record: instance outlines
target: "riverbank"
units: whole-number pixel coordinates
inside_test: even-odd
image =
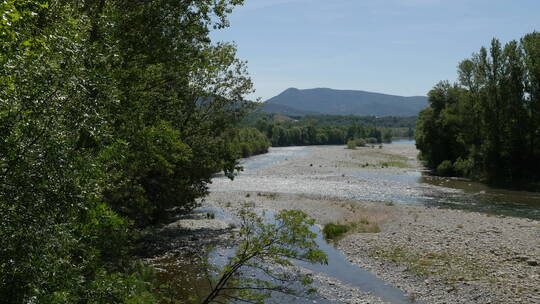
[[[354,230],[335,244],[351,262],[370,271],[387,282],[401,289],[413,299],[419,299],[426,303],[540,303],[540,265],[540,224],[538,220],[495,215],[491,213],[435,208],[441,199],[452,199],[465,195],[459,189],[444,187],[452,181],[442,179],[434,183],[420,183],[422,168],[416,159],[416,148],[412,145],[389,145],[382,148],[361,148],[357,150],[347,150],[342,147],[283,148],[277,151],[280,157],[268,159],[258,155],[256,166],[250,166],[233,181],[221,177],[214,179],[210,194],[205,201],[206,206],[232,211],[246,204],[263,210],[300,209],[313,217],[321,227],[328,223],[358,223],[379,228],[364,231],[381,231],[377,233],[357,233],[363,229]],[[339,281],[339,278],[319,279],[316,284],[324,298],[349,303],[377,303],[383,301]],[[480,191],[471,198],[485,199]],[[418,201],[422,205],[409,205]]]

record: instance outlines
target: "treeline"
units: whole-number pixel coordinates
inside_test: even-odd
[[[456,175],[470,177],[493,183],[516,185],[523,182],[538,181],[540,177],[540,33],[535,32],[525,36],[519,41],[512,41],[503,46],[496,38],[492,41],[490,49],[482,48],[470,58],[461,62],[458,67],[459,83],[440,82],[429,92],[429,107],[420,113],[416,134],[416,143],[421,152],[421,157],[429,167],[444,175]]]
[[[264,149],[264,140],[250,130],[240,131],[235,142],[228,133],[251,106],[241,98],[253,88],[243,63],[235,58],[235,46],[225,43],[213,44],[209,37],[210,29],[227,27],[227,15],[235,5],[243,3],[236,0],[211,1],[131,0],[94,1],[32,0],[13,0],[0,2],[0,169],[0,303],[164,303],[148,269],[138,263],[132,252],[138,229],[153,225],[166,217],[169,209],[186,212],[197,206],[196,199],[207,193],[207,184],[214,173],[222,170],[231,177],[239,155]],[[258,143],[244,148],[239,143],[243,137]]]
[[[343,126],[347,126],[355,124],[362,124],[382,128],[399,128],[414,129],[416,125],[417,117],[402,117],[390,116],[384,117],[366,116],[344,115],[306,115],[299,118],[300,122],[316,121],[318,125]]]
[[[373,143],[391,142],[392,138],[392,131],[389,129],[383,129],[356,123],[349,125],[319,125],[315,120],[305,121],[276,121],[268,118],[264,118],[254,122],[252,126],[264,134],[270,141],[272,145],[276,147],[285,146],[310,145],[340,145],[345,144],[352,139],[364,139],[368,142]]]
[[[231,141],[234,148],[238,156],[244,158],[255,155],[267,153],[269,148],[271,144],[268,138],[261,132],[254,128],[246,127],[237,129],[231,137]]]

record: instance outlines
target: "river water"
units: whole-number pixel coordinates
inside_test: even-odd
[[[431,175],[424,171],[415,169],[408,170],[397,173],[383,173],[371,170],[360,169],[354,172],[347,172],[347,176],[356,178],[354,182],[337,180],[334,176],[307,176],[303,175],[273,176],[266,176],[258,174],[250,174],[254,170],[276,165],[281,161],[304,157],[310,154],[310,147],[289,147],[285,148],[272,148],[267,154],[261,155],[245,160],[241,164],[245,169],[245,173],[240,174],[235,182],[230,182],[222,178],[216,181],[215,189],[223,190],[260,191],[288,193],[300,193],[314,195],[339,197],[351,199],[390,202],[397,204],[424,205],[434,207],[458,209],[488,213],[494,215],[522,217],[536,219],[540,219],[540,193],[536,193],[492,188],[484,184],[464,179],[439,177]],[[411,144],[415,142],[408,140],[400,140],[392,145]]]
[[[238,174],[233,182],[224,177],[215,177],[210,191],[253,191],[306,194],[364,200],[387,202],[398,204],[425,205],[430,207],[459,209],[490,213],[495,215],[524,217],[540,219],[540,194],[535,193],[494,189],[482,184],[466,180],[435,177],[417,169],[403,170],[396,173],[381,172],[360,169],[346,172],[346,179],[336,178],[335,174],[311,176],[304,174],[294,175],[294,168],[284,174],[265,174],[263,168],[276,166],[285,161],[308,156],[313,152],[311,147],[270,148],[269,153],[244,160],[241,164],[244,168],[244,172]],[[338,280],[350,286],[371,294],[389,303],[411,303],[410,299],[400,290],[392,286],[365,270],[349,262],[344,255],[324,240],[318,228],[313,228],[317,235],[317,243],[329,256],[329,265],[314,265],[299,263],[297,265]],[[267,303],[340,303],[336,301],[331,301],[316,295],[308,299],[296,298],[275,294]],[[210,261],[219,266],[224,264],[233,251],[232,249],[220,248],[210,253]],[[229,216],[220,209],[204,210],[204,212],[214,212],[217,218],[224,220]],[[405,140],[393,143],[393,145],[411,144],[415,142]],[[280,171],[288,168],[280,168]]]

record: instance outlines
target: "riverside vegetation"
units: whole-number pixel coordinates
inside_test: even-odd
[[[253,90],[243,62],[237,59],[235,46],[227,43],[213,43],[209,37],[210,30],[228,27],[227,16],[242,0],[204,1],[126,1],[7,0],[0,4],[0,176],[0,303],[136,303],[177,302],[164,296],[166,287],[156,281],[151,268],[142,264],[133,249],[139,241],[138,232],[166,220],[169,213],[187,213],[199,205],[197,199],[207,194],[207,185],[214,173],[222,171],[232,179],[239,157],[265,151],[269,147],[266,138],[255,129],[237,129],[236,125],[253,105],[241,97]],[[288,223],[282,230],[292,233],[310,223],[299,214],[283,214],[282,219]],[[288,243],[288,238],[278,245],[310,251],[309,235],[300,234],[301,243]],[[322,256],[310,255],[307,259],[320,260]]]
[[[141,262],[134,249],[140,241],[140,232],[165,222],[171,214],[187,214],[200,205],[200,199],[206,196],[212,176],[219,171],[231,180],[238,169],[239,157],[265,152],[270,145],[319,144],[341,144],[353,139],[374,138],[378,143],[394,135],[390,129],[356,123],[333,126],[315,122],[259,122],[250,129],[239,124],[254,105],[242,98],[253,91],[245,63],[238,59],[234,44],[211,42],[210,31],[228,27],[228,16],[242,0],[151,0],[136,1],[6,0],[0,3],[0,181],[0,302],[8,303],[176,303],[176,299],[167,296],[167,286],[157,281],[152,268]],[[441,172],[483,177],[489,180],[517,181],[527,176],[538,177],[539,91],[539,36],[535,33],[503,48],[494,40],[489,61],[486,50],[460,66],[461,85],[440,84],[430,95],[431,107],[421,114],[417,138],[424,160]],[[258,266],[256,258],[269,259],[282,266],[288,266],[288,258],[324,263],[325,257],[316,247],[308,227],[314,223],[301,212],[290,211],[278,214],[276,220],[283,225],[267,224],[254,214],[248,214],[239,234],[256,243],[244,242],[226,266],[218,272],[216,290],[231,289],[236,297],[261,302],[272,291],[293,292],[265,281],[238,277],[240,266]],[[209,302],[224,295],[213,292],[201,302]],[[481,121],[479,128],[470,128],[469,123]],[[279,243],[269,242],[269,238],[278,236]],[[304,276],[301,281],[309,285],[310,279]]]
[[[254,128],[266,135],[273,147],[316,145],[339,145],[346,144],[351,140],[363,140],[369,143],[374,143],[391,142],[393,137],[412,137],[414,133],[413,127],[416,121],[416,117],[391,117],[379,118],[368,116],[347,116],[325,115],[310,115],[302,117],[293,117],[277,114],[271,114],[255,112],[246,118],[241,125]]]
[[[503,46],[496,38],[492,41],[490,49],[483,48],[469,59],[463,60],[458,67],[459,83],[439,82],[429,93],[429,107],[420,113],[416,135],[417,146],[428,167],[443,175],[455,175],[475,178],[503,186],[523,186],[540,180],[540,74],[540,33],[535,32],[524,36],[520,41],[512,41]]]

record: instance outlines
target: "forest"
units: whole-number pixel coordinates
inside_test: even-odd
[[[518,41],[510,41],[503,46],[499,40],[494,39],[489,49],[484,47],[470,58],[459,63],[458,68],[459,81],[455,83],[444,81],[436,84],[429,94],[429,107],[420,113],[416,131],[416,143],[427,166],[439,174],[469,177],[504,186],[523,186],[540,181],[540,33],[534,32],[526,35]]]
[[[209,31],[229,26],[227,18],[233,7],[243,2],[236,0],[212,1],[127,1],[11,0],[0,2],[0,176],[0,303],[157,303],[161,286],[154,282],[149,267],[142,264],[134,252],[140,230],[160,222],[166,217],[166,210],[174,208],[180,212],[189,212],[198,205],[197,199],[207,194],[207,185],[214,173],[221,171],[232,177],[244,148],[239,145],[239,138],[250,138],[250,130],[235,130],[235,125],[252,106],[241,97],[253,90],[243,62],[237,59],[235,45],[226,43],[213,43],[209,37]]]
[[[259,131],[268,138],[272,146],[278,147],[283,146],[326,145],[343,145],[352,140],[362,140],[368,143],[376,143],[391,142],[393,138],[413,137],[416,117],[383,117],[379,118],[372,116],[311,115],[299,117],[290,117],[285,115],[265,113],[257,111],[247,116],[239,125],[243,127],[253,128]]]

